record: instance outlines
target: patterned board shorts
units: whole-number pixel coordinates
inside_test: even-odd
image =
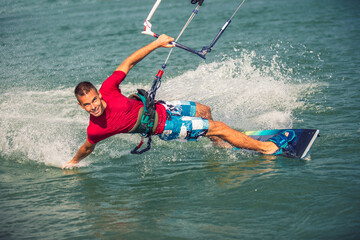
[[[162,102],[167,112],[167,119],[165,125],[164,132],[158,136],[162,139],[166,141],[170,140],[185,141],[197,141],[200,137],[205,136],[208,131],[209,127],[209,120],[198,117],[195,117],[196,110],[196,106],[195,102],[187,101],[172,101],[170,102]]]

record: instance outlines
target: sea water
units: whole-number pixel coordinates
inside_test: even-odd
[[[71,159],[86,138],[88,114],[78,106],[73,95],[73,88],[79,81],[91,81],[98,87],[129,54],[152,41],[151,37],[140,34],[145,19],[155,1],[91,0],[27,0],[1,0],[0,6],[0,239],[358,239],[360,235],[360,159],[359,155],[360,131],[360,2],[355,0],[284,1],[247,0],[205,61],[197,56],[179,49],[174,49],[167,66],[157,98],[167,100],[192,100],[211,106],[214,119],[219,120],[238,130],[254,130],[280,128],[320,128],[320,135],[307,158],[303,160],[264,156],[246,151],[235,152],[216,148],[205,138],[196,143],[164,142],[155,138],[150,152],[140,155],[131,155],[130,150],[140,141],[137,135],[117,135],[98,144],[94,152],[74,170],[61,171],[61,166]],[[209,44],[240,2],[233,0],[207,0],[179,41],[198,50]],[[189,1],[164,0],[151,20],[154,32],[163,33],[176,37],[194,8]],[[124,95],[132,93],[138,88],[149,89],[155,75],[167,56],[169,49],[158,49],[133,68],[121,86]]]

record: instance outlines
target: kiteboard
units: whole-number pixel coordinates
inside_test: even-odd
[[[281,156],[301,159],[305,158],[309,151],[319,134],[319,130],[315,129],[275,129],[271,130],[247,131],[243,133],[257,140],[262,141],[268,141],[270,138],[279,134],[286,130],[291,130],[295,131],[295,137],[289,144],[287,148],[283,149]]]

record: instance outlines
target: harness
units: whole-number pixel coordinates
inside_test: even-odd
[[[149,95],[146,90],[142,89],[138,89],[138,93],[130,95],[129,98],[131,98],[137,100],[141,100],[144,105],[145,106],[140,108],[137,121],[133,128],[128,132],[131,133],[140,133],[144,135],[150,135],[154,133],[156,129],[158,121],[158,115],[156,111],[155,105],[155,101],[153,99],[149,98]]]
[[[133,128],[128,133],[140,133],[142,137],[139,145],[134,148],[131,152],[133,154],[141,154],[151,149],[151,135],[154,134],[158,124],[158,116],[155,105],[155,101],[146,90],[142,89],[137,89],[138,93],[130,95],[129,98],[142,101],[142,103],[145,105],[139,109],[138,117],[136,123]],[[148,138],[147,147],[139,151],[144,142],[144,137]]]

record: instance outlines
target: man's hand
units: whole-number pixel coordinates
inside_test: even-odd
[[[72,160],[65,164],[62,168],[63,169],[71,169],[83,159],[89,155],[95,148],[96,144],[91,144],[87,139],[84,144],[80,147],[77,153]]]
[[[117,67],[116,71],[122,71],[126,74],[139,62],[149,54],[156,49],[160,47],[169,48],[173,47],[175,46],[169,43],[173,41],[175,39],[164,34],[161,34],[156,40],[145,46],[139,49],[133,53],[128,57]]]
[[[174,41],[174,38],[171,37],[164,34],[163,34],[158,37],[158,38],[155,42],[157,43],[159,47],[163,47],[168,48],[174,47],[174,45],[170,43]]]
[[[74,159],[70,161],[63,166],[62,169],[73,169],[73,168],[78,162],[79,161],[75,161]]]

